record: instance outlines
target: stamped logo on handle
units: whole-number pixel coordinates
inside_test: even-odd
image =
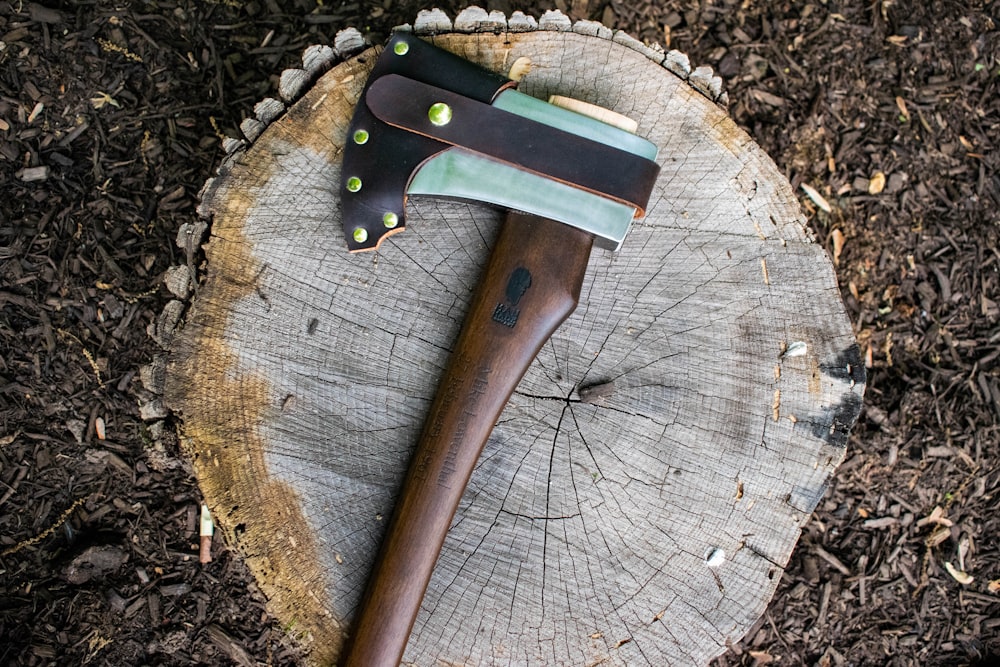
[[[529,289],[532,283],[531,273],[523,267],[518,267],[512,272],[507,284],[505,294],[505,301],[497,304],[492,316],[493,320],[509,328],[514,328],[517,323],[520,313],[518,305],[525,292]]]

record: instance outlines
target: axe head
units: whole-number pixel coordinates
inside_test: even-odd
[[[624,130],[517,92],[513,81],[405,33],[395,33],[380,56],[358,102],[346,137],[340,186],[343,224],[348,247],[353,252],[376,249],[384,238],[405,228],[405,200],[410,193],[486,202],[566,223],[593,234],[598,245],[618,249],[634,218],[642,216],[659,171],[654,144]]]

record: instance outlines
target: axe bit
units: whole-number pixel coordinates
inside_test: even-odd
[[[375,64],[349,126],[341,180],[343,223],[350,251],[375,250],[387,236],[404,229],[406,196],[420,194],[483,201],[511,209],[501,229],[428,414],[342,658],[343,667],[395,667],[399,664],[452,519],[480,454],[507,401],[542,346],[576,307],[593,244],[618,249],[634,218],[642,216],[659,171],[655,145],[627,131],[573,111],[569,111],[515,91],[516,83],[405,33],[395,33]]]

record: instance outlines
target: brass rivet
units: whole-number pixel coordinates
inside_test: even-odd
[[[367,230],[361,227],[359,227],[354,230],[353,235],[353,239],[358,243],[362,243],[366,242],[368,238],[368,234]]]
[[[355,176],[356,177],[350,177],[347,179],[346,186],[347,190],[351,192],[356,192],[360,191],[362,187],[362,183],[361,179]]]
[[[383,223],[386,228],[392,229],[396,227],[399,223],[399,219],[397,214],[393,212],[386,212],[383,216]]]
[[[370,135],[366,130],[360,129],[353,134],[353,141],[357,144],[362,145],[368,142]]]
[[[428,117],[431,123],[436,126],[443,126],[448,124],[452,119],[452,109],[447,103],[439,102],[434,104],[429,108]]]
[[[409,50],[409,44],[403,41],[399,41],[394,45],[393,49],[395,54],[401,56],[407,54]]]

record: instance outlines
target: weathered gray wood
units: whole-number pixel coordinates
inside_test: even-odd
[[[844,453],[846,435],[860,408],[864,373],[829,261],[809,235],[793,191],[769,158],[711,100],[619,35],[585,35],[563,29],[435,36],[433,42],[500,71],[524,55],[534,63],[520,89],[538,97],[562,93],[636,118],[640,133],[659,144],[662,173],[646,218],[637,223],[619,254],[594,250],[580,308],[544,348],[497,425],[449,535],[406,654],[407,665],[702,665],[744,634],[765,609],[800,531]],[[227,537],[244,555],[276,613],[310,648],[317,664],[332,661],[364,583],[399,481],[501,215],[482,205],[412,199],[406,232],[387,241],[377,254],[349,255],[341,236],[336,185],[347,124],[373,58],[368,52],[329,71],[207,186],[202,209],[213,218],[204,281],[172,349],[164,398],[183,419],[181,434],[207,499]]]

